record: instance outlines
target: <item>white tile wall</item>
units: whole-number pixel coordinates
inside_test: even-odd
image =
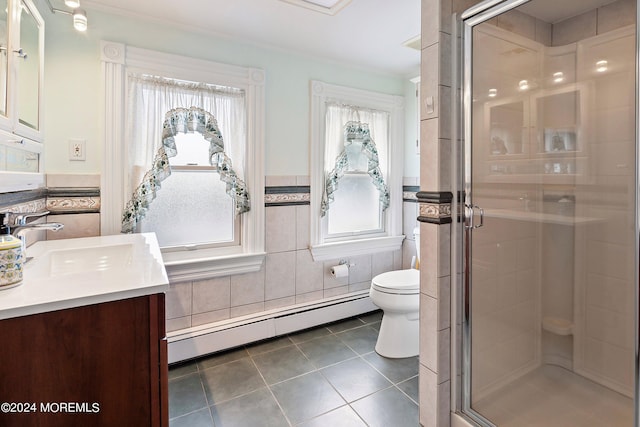
[[[472,269],[473,281],[473,359],[474,367],[473,392],[481,394],[490,387],[502,381],[508,381],[511,376],[535,361],[538,349],[532,344],[538,341],[539,327],[537,314],[540,306],[537,297],[539,290],[539,283],[531,266],[538,265],[538,254],[540,250],[540,237],[535,228],[526,227],[523,222],[492,218],[487,218],[484,227],[474,232],[474,255]],[[478,200],[479,205],[483,204],[482,200]]]
[[[402,250],[354,257],[348,260],[353,266],[348,277],[337,279],[330,274],[330,267],[339,264],[339,259],[317,262],[312,259],[309,249],[309,220],[310,210],[308,205],[266,207],[266,230],[267,254],[265,263],[259,272],[224,277],[207,280],[171,284],[167,297],[167,330],[172,331],[240,316],[340,295],[369,288],[371,279],[376,274],[403,267],[403,257],[412,257],[415,253],[414,241],[408,241],[404,256]],[[308,177],[273,176],[266,179],[267,186],[278,186],[309,185]],[[404,217],[405,222],[412,222],[404,228],[413,228],[416,223],[416,203],[404,203],[409,212]],[[415,184],[415,178],[410,181]]]
[[[300,250],[296,252],[296,270],[295,291],[296,295],[301,294],[305,294],[311,292],[318,292],[322,293],[323,288],[324,268],[324,264],[319,262],[314,262],[314,261],[309,250]]]
[[[192,314],[198,314],[220,310],[228,307],[230,300],[230,277],[222,277],[202,281],[194,282],[192,286]],[[181,285],[185,287],[189,285]]]
[[[290,252],[268,253],[266,258],[265,287],[265,299],[268,300],[281,298],[295,295],[296,261],[296,251],[288,251]]]
[[[294,251],[297,247],[296,218],[296,207],[288,206],[276,206],[266,208],[265,220],[266,222],[266,249],[268,253],[290,251]]]
[[[74,238],[98,236],[100,235],[100,213],[84,213],[82,214],[60,214],[48,216],[47,221],[61,223],[65,226],[63,229],[56,232],[47,231],[46,239],[51,240]]]
[[[498,26],[516,34],[521,35],[535,41],[536,33],[536,19],[517,10],[512,10],[497,17]]]

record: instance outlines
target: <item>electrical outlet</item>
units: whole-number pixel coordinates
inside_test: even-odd
[[[74,161],[86,161],[86,140],[82,139],[69,139],[69,160]]]

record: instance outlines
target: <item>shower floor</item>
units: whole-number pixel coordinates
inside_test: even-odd
[[[484,398],[472,406],[475,410],[491,420],[496,425],[502,427],[526,427],[533,426],[556,427],[606,427],[632,427],[634,413],[632,399],[611,390],[561,367],[545,365],[526,375],[516,381]]]

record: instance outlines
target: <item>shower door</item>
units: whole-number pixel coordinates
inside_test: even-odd
[[[638,237],[636,125],[636,1],[606,0],[507,0],[482,3],[462,14],[464,65],[462,113],[464,128],[462,212],[464,219],[461,228],[464,255],[463,314],[462,411],[479,425],[539,426],[636,426]]]

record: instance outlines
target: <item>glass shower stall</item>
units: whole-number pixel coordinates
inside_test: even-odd
[[[638,72],[637,13],[636,0],[507,0],[481,2],[461,15],[461,131],[459,205],[462,267],[462,412],[479,426],[637,426],[638,340]]]

